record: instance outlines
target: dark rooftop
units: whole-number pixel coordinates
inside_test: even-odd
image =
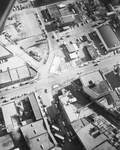
[[[1,44],[0,46],[0,59],[3,59],[8,58],[13,56],[13,54],[3,46]]]
[[[120,46],[120,41],[117,36],[112,29],[110,25],[106,24],[107,25],[103,25],[97,28],[103,39],[108,47],[108,48],[112,48],[118,46]]]
[[[120,104],[120,99],[115,91],[111,91],[107,96],[106,94],[106,98],[107,100],[109,105],[115,103],[119,104],[118,103]]]
[[[41,119],[42,117],[41,111],[38,105],[38,102],[37,101],[34,93],[32,93],[29,95],[29,99],[33,112],[36,119],[37,120]]]
[[[115,88],[120,86],[120,77],[117,73],[116,76],[113,71],[110,72],[105,75],[105,76],[108,81],[111,85],[114,90]]]

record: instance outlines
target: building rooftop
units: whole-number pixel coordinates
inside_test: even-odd
[[[67,24],[74,21],[75,19],[73,15],[66,15],[68,16],[64,16],[60,17],[60,24],[64,24],[62,25]]]
[[[65,16],[70,15],[70,12],[67,6],[65,6],[61,8],[59,6],[61,5],[57,6],[59,7],[59,11],[61,15],[61,16]]]
[[[0,86],[1,88],[5,86],[5,84],[9,83],[10,85],[10,83],[15,81],[20,80],[26,79],[32,77],[36,75],[37,71],[36,71],[32,68],[27,65],[25,65],[19,66],[19,62],[18,65],[18,67],[16,68],[9,68],[9,66],[8,64],[8,68],[4,68],[5,70],[2,69],[2,72],[0,72]]]
[[[95,47],[91,44],[87,45],[86,46],[87,50],[89,54],[92,58],[92,59],[96,59],[97,57],[97,53]]]
[[[93,149],[94,150],[105,150],[103,149],[110,150],[116,150],[116,148],[111,145],[108,141],[105,141],[105,142]]]
[[[21,130],[25,138],[26,135],[28,139],[29,138],[30,139],[45,133],[47,133],[47,131],[45,127],[44,121],[43,120],[39,120],[39,121],[34,122],[30,124],[28,124],[24,126],[21,127]]]
[[[42,119],[40,120],[35,122],[21,127],[21,130],[24,137],[27,143],[31,150],[40,150],[45,149],[43,150],[48,150],[53,147],[54,147],[54,144],[52,143],[47,131],[45,127],[44,121]]]
[[[18,121],[17,117],[14,117],[18,115],[18,114],[15,102],[13,101],[10,102],[2,104],[2,110],[3,114],[6,127],[8,133],[11,132],[16,128],[18,128]]]
[[[110,72],[109,72],[106,74],[105,75],[106,78],[111,85],[113,89],[114,89],[119,86],[120,78],[118,74],[115,75],[113,71],[112,71]]]
[[[46,150],[50,150],[49,149],[54,147],[54,145],[50,140],[49,136],[46,132],[45,134],[35,137],[34,138],[30,140],[30,149],[33,150],[44,150],[42,149]]]
[[[53,18],[59,18],[61,15],[58,9],[57,5],[50,5],[46,7],[48,8],[47,9],[52,19]]]
[[[95,92],[95,93],[99,94],[99,95],[109,91],[109,87],[106,81],[102,81],[97,84],[93,85],[91,85],[87,86]]]
[[[84,145],[87,150],[92,150],[99,145],[107,140],[107,137],[103,134],[100,133],[99,130],[95,129],[95,131],[91,131],[94,130],[94,125],[90,124],[88,124],[88,125],[84,127],[77,132],[76,132],[78,136]]]
[[[83,105],[80,104],[79,100],[77,100],[74,96],[71,100],[68,96],[62,95],[60,95],[59,98],[60,102],[66,113],[68,118],[69,118],[70,122],[72,123],[80,118],[84,116],[87,116],[93,113],[92,110],[91,110],[87,108],[83,109]]]
[[[91,81],[96,84],[98,84],[102,81],[104,80],[104,79],[100,72],[98,71],[94,71],[96,72],[92,72],[87,74],[81,75],[80,79],[84,87],[85,86],[89,86],[91,84],[89,82]]]
[[[42,118],[42,114],[39,106],[36,98],[34,93],[31,93],[29,96],[29,100],[34,114],[36,120],[38,120]]]
[[[0,44],[0,59],[8,58],[13,56],[13,54],[3,46]]]
[[[97,28],[103,40],[107,46],[109,48],[113,48],[119,46],[120,46],[120,41],[116,34],[115,33],[112,29],[110,25],[108,24],[104,24],[106,25],[103,25]]]
[[[110,88],[108,84],[104,78],[104,76],[99,72],[101,71],[96,71],[94,72],[93,72],[80,76],[80,79],[83,85],[83,88],[84,92],[93,98],[97,98],[104,95],[105,94],[109,93],[110,92]]]
[[[106,94],[106,98],[108,102],[108,104],[118,103],[117,104],[119,103],[120,105],[120,99],[115,91],[111,91],[107,96]]]

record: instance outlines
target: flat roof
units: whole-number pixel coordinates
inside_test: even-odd
[[[97,84],[104,80],[102,76],[99,71],[94,71],[96,72],[91,72],[87,74],[83,75],[80,76],[80,79],[84,87],[85,85],[86,87],[89,86],[89,81],[93,81],[92,82]]]
[[[59,4],[58,7],[59,7],[59,11],[61,15],[61,16],[65,16],[70,15],[70,12],[67,6],[62,4]],[[62,7],[59,6],[64,6]]]
[[[108,141],[105,141],[105,142],[93,149],[94,150],[105,150],[103,149],[110,150],[118,150],[116,148],[111,145]]]
[[[105,25],[100,26],[97,28],[104,41],[108,48],[112,48],[118,46],[120,46],[120,41],[117,36],[114,32],[109,24],[105,24]]]
[[[22,79],[30,76],[28,68],[25,64],[24,66],[22,66],[18,68],[17,67],[17,71],[19,75],[20,79]]]
[[[5,124],[7,128],[7,131],[8,133],[13,131],[14,127],[14,124],[12,124],[16,122],[13,122],[12,117],[15,117],[13,116],[17,115],[17,111],[15,102],[13,101],[10,102],[2,104],[2,110],[4,118]]]
[[[48,10],[51,17],[52,18],[59,18],[61,15],[58,9],[57,5],[49,5],[48,7],[47,5],[47,10]]]
[[[103,81],[98,82],[100,83],[93,85],[95,86],[92,85],[88,87],[93,90],[95,93],[99,94],[99,95],[104,93],[110,91],[110,89],[107,82],[105,80]]]
[[[43,134],[39,136],[35,137],[30,140],[30,145],[29,145],[31,150],[43,150],[43,148],[40,146],[44,146],[44,149],[45,150],[49,150],[54,147],[54,145],[51,141],[48,134],[46,133],[44,134]]]
[[[92,58],[95,59],[97,58],[97,53],[94,46],[92,45],[86,45],[87,50]]]
[[[41,118],[41,120],[31,123],[21,127],[22,134],[23,134],[25,138],[28,137],[26,138],[31,139],[45,133],[47,133],[47,130],[45,129],[45,125],[43,120]]]
[[[12,56],[12,53],[0,44],[0,58],[2,59],[7,58]]]
[[[65,16],[62,16],[60,19],[60,24],[65,24],[73,22],[75,19],[73,15],[69,15]]]
[[[108,103],[108,104],[119,103],[120,103],[120,99],[115,91],[112,91],[107,95],[106,96]]]
[[[77,132],[76,132],[79,138],[82,142],[87,150],[92,150],[96,147],[108,139],[107,138],[104,134],[102,134],[98,131],[100,130],[96,130],[96,131],[91,133],[92,128],[94,128],[94,125],[90,124],[88,124],[88,125],[84,127]]]
[[[19,75],[18,77],[17,70],[15,69],[11,69],[10,72],[11,79],[12,81],[19,80]]]
[[[47,131],[45,128],[45,125],[43,119],[41,119],[41,120],[31,123],[21,127],[21,130],[24,137],[27,143],[31,150],[41,150],[43,149],[42,146],[44,147],[44,150],[48,150],[53,147],[54,147],[54,145],[51,140]]]
[[[11,69],[8,70],[10,71],[5,71],[0,73],[0,84],[3,84],[9,82],[18,80],[32,76],[33,76],[37,73],[36,72],[35,70],[31,68],[29,70],[29,67],[25,65],[17,68]]]
[[[3,71],[5,72],[0,73],[0,84],[3,84],[11,81],[11,79],[9,75],[9,72],[7,71]]]
[[[42,114],[39,106],[34,93],[32,93],[29,95],[29,99],[33,112],[36,119],[37,120],[41,119],[42,118]]]
[[[63,105],[66,112],[69,118],[71,123],[77,120],[78,119],[78,115],[76,114],[74,110],[71,106],[70,104],[68,105]]]

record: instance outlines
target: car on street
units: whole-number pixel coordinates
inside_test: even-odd
[[[95,63],[94,66],[98,66],[99,64],[100,63]]]
[[[68,42],[71,44],[73,44],[73,41]]]
[[[43,91],[46,93],[48,93],[48,90],[46,89]]]
[[[0,99],[2,99],[6,98],[6,96],[1,96]]]

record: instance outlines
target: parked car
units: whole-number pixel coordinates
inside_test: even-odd
[[[1,96],[0,99],[2,99],[6,98],[6,96]]]

